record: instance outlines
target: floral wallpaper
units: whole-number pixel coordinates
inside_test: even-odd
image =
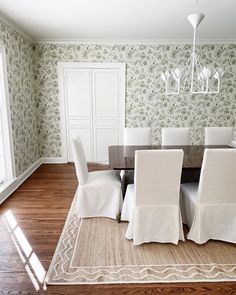
[[[33,45],[29,40],[4,23],[0,21],[0,45],[5,47],[7,67],[8,77],[9,95],[11,114],[13,139],[16,170],[16,174],[17,176],[24,172],[28,168],[37,160],[39,159],[38,140],[38,129],[36,100],[34,91],[33,58]]]
[[[72,44],[37,44],[35,50],[35,84],[39,116],[40,148],[40,155],[46,157],[56,157],[61,156],[60,124],[59,111],[58,86],[57,62],[126,62],[126,126],[131,127],[152,126],[153,143],[158,145],[161,141],[161,128],[165,126],[188,126],[192,128],[191,139],[191,144],[201,144],[204,140],[204,126],[234,126],[236,118],[236,44],[211,44],[198,46],[201,64],[224,68],[226,72],[222,81],[220,94],[190,96],[186,95],[179,96],[173,95],[168,97],[164,93],[164,85],[160,79],[160,72],[185,64],[191,53],[191,45],[150,45],[144,44],[128,45]]]
[[[161,144],[161,127],[172,126],[188,126],[192,128],[191,139],[191,144],[200,144],[204,141],[204,126],[236,126],[236,44],[209,44],[197,46],[201,63],[206,65],[224,68],[226,72],[222,81],[220,94],[190,96],[186,95],[176,96],[177,95],[168,96],[164,95],[164,85],[160,78],[160,72],[185,64],[191,53],[191,45],[159,45],[137,44],[116,45],[112,44],[103,45],[99,44],[67,44],[33,43],[0,20],[0,44],[4,45],[6,49],[9,91],[16,169],[17,176],[23,172],[41,157],[61,157],[60,123],[57,62],[126,62],[126,127],[143,127],[148,126],[152,127],[153,144]]]

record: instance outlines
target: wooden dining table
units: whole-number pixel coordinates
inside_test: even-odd
[[[135,150],[152,150],[181,149],[184,151],[183,168],[188,169],[192,169],[201,168],[205,148],[212,149],[226,148],[227,149],[232,147],[226,145],[219,145],[215,146],[213,145],[209,146],[203,145],[199,145],[177,146],[163,146],[159,145],[141,146],[129,146],[115,145],[109,147],[109,164],[112,169],[117,170],[134,170],[134,166]]]
[[[181,182],[195,182],[199,180],[200,173],[204,152],[206,148],[211,149],[228,149],[232,147],[225,145],[210,146],[202,145],[174,146],[163,146],[159,145],[141,146],[129,146],[115,145],[109,147],[109,163],[110,167],[114,170],[121,170],[125,171],[123,181],[123,193],[125,193],[126,188],[127,184],[134,182],[133,175],[131,171],[135,169],[135,150],[151,150],[182,149],[184,152],[183,167],[182,171]]]

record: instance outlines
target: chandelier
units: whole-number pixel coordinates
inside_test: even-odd
[[[219,93],[220,87],[220,82],[224,72],[221,68],[217,69],[213,67],[202,66],[199,61],[198,57],[196,53],[196,36],[197,28],[202,21],[204,19],[205,15],[201,13],[195,13],[188,16],[188,19],[192,26],[194,31],[193,38],[192,52],[186,66],[169,71],[161,72],[161,79],[165,82],[165,86],[166,94],[204,94],[208,94]]]

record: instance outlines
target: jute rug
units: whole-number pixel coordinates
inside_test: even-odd
[[[236,281],[236,245],[228,243],[213,241],[208,242],[204,245],[197,245],[190,241],[181,242],[177,245],[167,244],[152,243],[139,246],[133,246],[132,241],[125,240],[125,234],[128,223],[118,223],[114,220],[106,218],[101,218],[79,219],[76,214],[75,200],[71,208],[46,278],[47,283],[56,285],[75,284],[101,284],[124,283],[148,283],[153,282],[157,283],[176,282],[229,281]]]

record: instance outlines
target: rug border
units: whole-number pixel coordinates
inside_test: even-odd
[[[48,274],[51,272],[54,264],[54,262],[56,259],[57,254],[58,254],[60,242],[63,240],[64,231],[65,233],[67,225],[69,222],[70,216],[77,196],[78,188],[77,189],[72,202],[66,218],[65,225],[64,223],[63,229],[61,233],[60,237],[57,243],[57,245],[54,252],[53,257],[50,263],[50,265],[47,271],[44,281],[48,284],[53,284],[48,282],[49,278]],[[56,286],[58,284],[57,282]]]
[[[155,281],[157,280],[141,281],[135,281],[137,280],[130,281],[102,282],[73,282],[73,283],[68,281],[60,282],[49,282],[49,273],[51,273],[56,259],[58,254],[60,243],[62,242],[64,234],[66,231],[68,223],[76,201],[78,191],[78,187],[72,202],[62,231],[56,247],[49,267],[44,280],[47,285],[109,285],[132,284],[153,284],[184,283],[195,283],[202,282],[200,283],[222,282],[235,282],[236,284],[236,279],[227,278],[219,279],[195,279],[191,280],[185,279],[175,280]],[[185,265],[193,266],[208,265],[206,266],[214,265],[218,266],[223,265],[235,265],[236,267],[236,264],[182,264]],[[174,267],[177,264],[173,264]],[[96,266],[98,267],[96,268],[100,267],[102,266]],[[155,265],[158,266],[160,265]]]

